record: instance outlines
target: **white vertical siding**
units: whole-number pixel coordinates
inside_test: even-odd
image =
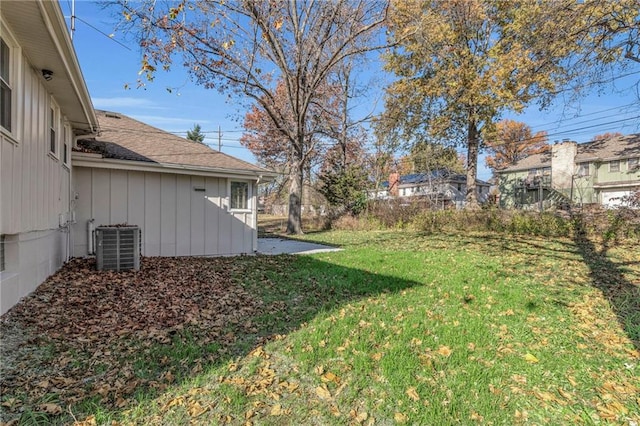
[[[60,226],[69,218],[70,205],[69,184],[72,172],[62,163],[61,158],[50,155],[48,115],[52,100],[38,75],[34,71],[24,56],[16,58],[20,62],[16,68],[21,72],[12,82],[12,90],[16,98],[13,111],[19,121],[11,137],[0,131],[0,234],[6,235],[6,269],[0,273],[0,314],[4,313],[22,298],[32,292],[42,282],[60,267],[68,254],[66,228]],[[62,129],[58,129],[57,135],[61,138]],[[60,113],[63,119],[66,113],[63,109]]]
[[[191,236],[190,231],[191,227],[190,208],[190,198],[193,190],[191,186],[191,177],[183,175],[176,175],[177,182],[176,189],[176,239],[176,255],[181,256],[186,256],[191,254],[191,249],[190,244]]]
[[[145,179],[144,196],[145,220],[142,227],[143,231],[143,239],[144,253],[149,256],[160,256],[161,224],[160,215],[161,217],[160,205],[161,187],[159,174],[145,173]],[[112,171],[112,175],[120,174],[116,171]]]
[[[172,256],[176,255],[176,240],[177,218],[176,212],[177,210],[177,181],[176,176],[161,174],[161,181],[160,208],[160,228],[161,232],[160,239],[160,256]]]
[[[192,187],[190,204],[191,208],[190,213],[190,233],[191,237],[190,244],[190,254],[201,253],[203,254],[205,246],[204,227],[205,218],[204,214],[205,200],[206,192],[196,191],[195,188],[205,188],[205,178],[200,176],[194,176],[191,180]]]
[[[125,223],[140,226],[142,231],[142,251],[145,256],[229,255],[233,254],[252,253],[256,247],[254,243],[257,233],[254,213],[238,213],[230,214],[227,210],[227,180],[221,178],[81,167],[75,167],[74,172],[75,190],[79,195],[76,212],[77,222],[74,226],[73,239],[74,257],[87,255],[87,221],[95,219],[95,225],[104,225]],[[206,191],[195,191],[194,188],[204,188]]]

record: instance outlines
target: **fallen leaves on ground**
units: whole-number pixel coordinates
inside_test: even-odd
[[[95,396],[105,405],[115,407],[124,406],[135,391],[146,388],[163,389],[175,381],[178,375],[201,369],[200,362],[214,361],[234,342],[236,333],[250,334],[256,331],[250,319],[261,308],[261,302],[231,280],[235,266],[233,258],[143,258],[140,271],[96,271],[94,260],[74,259],[47,280],[33,293],[3,316],[0,331],[4,347],[10,339],[9,333],[23,333],[25,338],[16,341],[12,348],[4,348],[0,379],[0,393],[8,398],[14,395],[15,404],[3,406],[10,412],[19,413],[22,405],[50,415],[61,414],[63,406],[71,405],[88,397]],[[152,348],[161,345],[180,345],[186,337],[196,340],[202,353],[197,356],[196,365],[183,365],[186,361],[157,357]],[[190,406],[194,416],[202,414],[207,407]],[[55,403],[38,404],[44,397],[55,396]],[[145,358],[151,366],[134,365],[135,361]],[[8,362],[7,351],[12,351],[13,362]],[[141,367],[149,370],[139,375]]]

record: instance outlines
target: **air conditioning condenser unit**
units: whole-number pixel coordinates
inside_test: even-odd
[[[99,226],[95,228],[96,246],[96,258],[98,270],[113,270],[117,271],[134,269],[139,271],[140,265],[140,228],[137,226]]]

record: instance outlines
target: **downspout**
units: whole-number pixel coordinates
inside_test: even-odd
[[[258,186],[263,177],[262,175],[259,175],[255,183],[254,205],[252,210],[256,213],[253,214],[253,224],[255,231],[253,241],[253,252],[257,254],[258,252],[258,240],[257,242],[258,230]]]
[[[95,253],[94,243],[94,239],[93,237],[95,229],[94,220],[96,219],[90,219],[87,223],[87,236],[88,240],[87,244],[88,250],[87,248],[88,255],[91,255]]]

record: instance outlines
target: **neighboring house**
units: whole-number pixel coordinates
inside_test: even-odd
[[[438,170],[427,173],[411,174],[400,176],[396,173],[391,174],[388,181],[383,182],[378,190],[369,191],[369,199],[408,198],[426,198],[437,204],[441,204],[445,206],[454,204],[458,208],[463,207],[466,197],[466,176],[461,174],[453,173],[446,170]],[[476,194],[480,203],[484,203],[488,200],[490,184],[481,180],[476,180]]]
[[[257,249],[257,182],[273,180],[275,173],[214,150],[203,144],[190,141],[150,126],[118,113],[97,111],[101,134],[95,138],[80,140],[72,156],[74,179],[76,222],[72,228],[73,256],[84,256],[92,252],[89,222],[94,226],[124,224],[140,226],[142,255],[150,256],[230,255],[252,253]]]
[[[89,226],[130,224],[141,228],[141,253],[148,256],[219,255],[250,253],[257,249],[256,188],[258,181],[274,179],[275,173],[212,150],[205,145],[186,140],[118,114],[94,111],[58,1],[43,0],[2,2],[0,9],[0,314],[4,313],[56,271],[72,256],[84,256],[90,253]]]
[[[500,203],[501,207],[540,209],[566,204],[601,204],[610,208],[622,204],[622,197],[629,195],[635,190],[640,189],[640,134],[622,136],[579,144],[568,140],[552,145],[550,150],[544,153],[532,155],[497,173],[499,179]]]
[[[31,292],[50,275],[58,269],[69,256],[69,229],[73,217],[71,148],[76,138],[96,131],[97,122],[88,91],[82,76],[59,4],[51,1],[3,1],[0,7],[0,245],[0,314],[5,312],[21,298]]]

